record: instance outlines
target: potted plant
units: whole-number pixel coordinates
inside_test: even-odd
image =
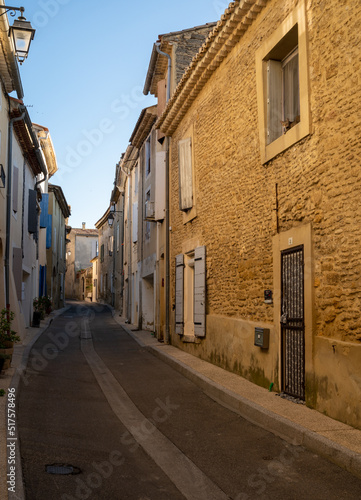
[[[0,354],[0,374],[1,372],[1,371],[6,370],[10,367],[10,365],[12,357],[10,354],[3,354],[1,351]]]
[[[42,298],[41,296],[43,307],[44,309],[46,314],[48,315],[51,313],[52,309],[52,301],[50,297],[48,296],[43,296]]]
[[[3,369],[7,369],[10,365],[12,357],[14,343],[20,341],[20,337],[16,333],[15,331],[11,329],[11,324],[15,316],[13,312],[5,308],[0,311],[0,359],[2,359],[4,364]]]
[[[35,298],[33,301],[33,309],[34,307],[32,326],[35,327],[39,327],[41,319],[44,319],[45,315],[40,296],[39,298]]]

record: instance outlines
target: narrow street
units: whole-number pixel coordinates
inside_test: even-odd
[[[78,303],[56,318],[35,344],[31,352],[27,370],[20,384],[18,421],[23,473],[27,500],[71,499],[132,500],[169,500],[185,499],[203,500],[292,499],[343,500],[361,498],[361,481],[347,472],[299,446],[293,446],[245,420],[212,400],[190,381],[144,349],[115,322],[108,308],[99,305]],[[72,474],[54,474],[47,467],[60,465],[72,466]]]

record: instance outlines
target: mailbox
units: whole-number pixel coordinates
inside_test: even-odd
[[[270,331],[269,329],[256,327],[255,330],[255,336],[254,345],[262,348],[263,349],[268,349],[269,347],[269,337]]]

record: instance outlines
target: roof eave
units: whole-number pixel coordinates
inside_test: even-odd
[[[157,121],[155,126],[161,130],[166,136],[171,136],[195,99],[199,94],[208,80],[239,41],[257,16],[269,0],[239,0],[231,3],[206,40],[198,52],[193,59],[176,88],[164,111]]]

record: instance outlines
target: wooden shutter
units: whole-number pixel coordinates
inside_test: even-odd
[[[23,249],[14,247],[13,250],[13,273],[16,290],[18,300],[20,301],[22,296],[22,250]]]
[[[36,190],[29,189],[28,211],[28,232],[33,234],[38,232],[37,231],[37,194]]]
[[[191,138],[187,138],[178,142],[178,146],[179,160],[179,196],[180,210],[187,210],[193,207],[193,188],[192,165],[192,159]]]
[[[47,224],[46,237],[46,248],[49,249],[52,247],[52,214],[48,214],[47,218],[48,220]]]
[[[42,193],[42,199],[40,203],[41,210],[40,217],[40,228],[46,228],[47,226],[48,207],[49,199],[49,194],[45,193]]]
[[[138,238],[138,202],[136,202],[133,204],[132,223],[132,239],[133,243],[137,242]]]
[[[18,168],[14,166],[13,169],[13,181],[12,179],[13,185],[13,201],[12,205],[13,207],[13,211],[16,212],[18,211],[18,194],[19,174],[19,170]]]
[[[194,334],[199,337],[204,337],[206,333],[206,246],[195,248],[194,265]]]
[[[180,254],[176,256],[176,272],[175,295],[175,332],[178,334],[183,335],[184,331],[184,275],[184,254]]]
[[[280,61],[272,60],[268,60],[267,63],[267,144],[269,144],[282,135],[282,126],[281,121],[283,120],[282,109],[282,65]]]

